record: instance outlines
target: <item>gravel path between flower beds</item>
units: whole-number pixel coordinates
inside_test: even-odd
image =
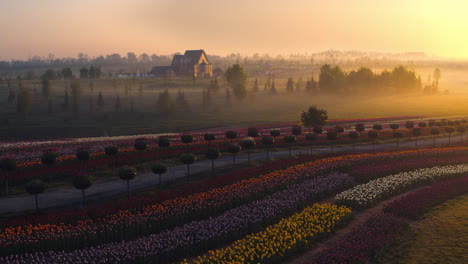
[[[327,239],[319,243],[313,248],[309,250],[304,252],[297,256],[283,263],[286,264],[301,264],[310,262],[312,256],[321,250],[327,248],[328,246],[341,239],[355,228],[359,227],[361,225],[371,216],[377,213],[382,212],[383,206],[389,202],[396,200],[408,194],[427,187],[427,185],[420,187],[409,191],[381,202],[369,209],[360,212],[358,211],[353,211],[355,217],[343,228],[339,229]],[[318,203],[334,203],[335,201],[334,197],[331,197],[326,200],[321,201]]]
[[[80,208],[82,201],[81,192],[70,186],[46,190],[47,191],[38,196],[40,207],[43,210],[53,208],[58,208],[71,207]],[[95,182],[86,192],[88,204],[92,203],[115,198],[123,195],[126,191],[126,183],[116,176],[117,179],[103,182]],[[5,197],[0,197],[0,215],[11,216],[27,211],[31,212],[35,209],[34,197],[25,193],[24,195]],[[150,172],[138,175],[135,179],[131,181],[131,191],[153,188],[158,188],[157,180],[157,176]],[[178,165],[170,168],[167,173],[162,176],[162,183],[169,182],[186,177],[186,173],[187,169],[186,165]],[[200,173],[211,173],[211,160],[202,160],[191,165],[191,174]],[[232,155],[225,155],[214,162],[216,167],[232,166]],[[375,145],[375,151],[395,149],[396,146],[394,142],[389,142]],[[430,147],[434,144],[432,137],[418,140],[418,147]],[[275,159],[288,157],[288,150],[282,151],[270,152],[270,157]],[[356,145],[355,152],[365,152],[372,151],[372,144]],[[414,148],[415,144],[414,140],[399,143],[399,150]],[[334,146],[334,152],[352,152],[352,146]],[[251,153],[251,160],[265,160],[267,154],[263,153]],[[290,150],[292,155],[308,155],[309,151],[305,149]],[[247,163],[247,155],[236,155],[236,164]],[[439,137],[437,140],[437,146],[446,146],[448,142],[448,137]],[[330,152],[330,146],[319,148],[314,148],[314,152],[319,154]],[[452,146],[459,144],[459,139],[455,136],[451,137]]]

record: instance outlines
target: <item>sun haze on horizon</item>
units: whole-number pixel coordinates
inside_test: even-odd
[[[5,0],[0,3],[0,51],[0,60],[24,59],[34,55],[45,56],[51,52],[58,57],[74,57],[80,52],[93,56],[115,53],[125,54],[126,52],[167,54],[182,52],[186,49],[204,49],[213,54],[225,55],[232,52],[244,54],[262,53],[281,54],[313,52],[331,49],[394,52],[418,51],[448,59],[468,59],[468,17],[464,14],[468,7],[468,1],[461,0],[389,1],[361,0],[292,0],[287,2],[280,0],[249,0],[227,1],[205,0],[196,1],[186,0],[97,0],[73,1],[51,0]]]

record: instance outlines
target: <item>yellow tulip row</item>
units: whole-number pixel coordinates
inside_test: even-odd
[[[283,219],[278,223],[269,227],[265,230],[248,236],[235,242],[231,245],[214,251],[210,251],[205,255],[198,258],[192,261],[197,264],[206,263],[269,263],[278,261],[302,248],[307,247],[323,235],[332,232],[335,226],[351,215],[351,209],[347,207],[328,204],[315,204],[288,218]],[[185,259],[182,263],[188,263]]]

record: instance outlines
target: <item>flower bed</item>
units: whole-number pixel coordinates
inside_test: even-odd
[[[156,204],[134,211],[123,210],[95,222],[89,221],[80,221],[75,225],[68,225],[62,224],[56,225],[46,224],[42,225],[10,227],[4,229],[0,234],[0,243],[3,247],[0,251],[2,255],[28,251],[47,250],[54,248],[72,249],[85,244],[91,245],[133,238],[158,232],[191,221],[218,214],[228,209],[262,198],[267,195],[283,189],[293,184],[315,176],[321,171],[328,170],[337,166],[342,157],[333,157],[291,167],[285,170],[277,171],[254,178],[242,180],[234,184],[185,197],[166,201],[160,204]],[[352,155],[346,158],[356,157]]]
[[[392,243],[398,234],[407,228],[407,223],[405,219],[397,217],[391,214],[378,214],[371,217],[362,225],[354,229],[342,238],[330,245],[325,249],[318,252],[312,257],[311,261],[304,262],[314,264],[337,264],[370,263],[375,263],[374,259],[381,250]]]
[[[467,192],[468,188],[468,177],[461,177],[459,178],[449,179],[415,191],[385,205],[383,209],[385,213],[378,214],[371,217],[363,224],[356,228],[339,240],[326,247],[327,248],[316,253],[310,260],[304,263],[317,264],[375,263],[377,258],[385,256],[386,252],[386,248],[392,248],[395,240],[407,230],[407,218],[417,219],[431,208],[448,200],[454,198]]]
[[[368,208],[376,203],[396,194],[401,193],[414,187],[436,182],[444,179],[450,176],[465,175],[468,173],[468,164],[462,164],[460,165],[451,165],[447,166],[422,169],[410,172],[405,172],[377,179],[373,180],[366,184],[362,184],[341,193],[336,196],[336,200],[338,204],[346,205],[358,209]]]
[[[347,220],[351,214],[351,210],[346,207],[339,207],[335,205],[325,204],[316,204],[305,209],[301,212],[282,220],[278,223],[269,227],[264,231],[250,235],[243,239],[237,241],[228,247],[212,251],[205,256],[200,257],[192,262],[196,263],[277,263],[294,253],[299,251],[317,241],[334,230],[337,225],[341,224]]]
[[[132,197],[130,200],[126,199],[120,199],[115,201],[107,202],[88,207],[87,210],[68,210],[36,216],[26,216],[11,218],[1,221],[0,224],[3,228],[10,226],[65,223],[66,224],[76,224],[77,221],[82,221],[102,218],[106,216],[122,210],[135,210],[150,205],[179,197],[184,197],[195,193],[202,192],[233,183],[242,179],[246,179],[289,167],[324,158],[336,156],[336,154],[323,154],[314,156],[305,156],[266,162],[258,166],[238,169],[199,181],[179,186],[173,189],[160,191],[150,195],[138,196]]]
[[[88,253],[87,249],[70,253],[50,252],[23,255],[4,259],[25,261],[29,263],[35,263],[31,258],[38,260],[43,263],[54,262],[59,256],[70,261],[89,261],[95,258],[102,260],[108,250],[120,252],[116,249],[131,249],[131,252],[138,252],[139,254],[127,254],[123,257],[126,262],[142,261],[154,263],[160,261],[175,261],[210,248],[214,248],[242,237],[250,233],[275,222],[285,216],[329,194],[345,188],[351,184],[351,178],[345,174],[334,173],[330,175],[319,177],[293,186],[283,191],[274,194],[264,199],[242,206],[230,210],[217,217],[201,221],[195,221],[171,230],[132,241],[99,246]],[[113,257],[107,261],[115,262],[120,259]],[[79,255],[85,255],[91,259],[82,259]],[[326,226],[328,230],[332,226]],[[146,253],[141,255],[142,250]]]
[[[401,172],[436,166],[441,166],[457,164],[468,163],[468,150],[460,150],[462,151],[440,152],[435,155],[427,155],[427,153],[420,155],[416,155],[412,157],[408,157],[398,158],[390,162],[387,160],[355,166],[350,170],[350,174],[358,183],[365,183],[377,178],[387,175],[396,174]]]
[[[123,239],[128,239],[159,232],[165,229],[195,220],[218,214],[230,208],[249,202],[285,188],[290,185],[311,177],[320,171],[326,171],[341,165],[347,164],[351,161],[388,159],[395,157],[418,155],[425,153],[439,153],[431,149],[421,149],[395,152],[366,153],[327,158],[292,167],[288,169],[267,174],[254,178],[243,180],[234,184],[189,196],[166,201],[160,204],[153,204],[138,210],[121,210],[108,216],[94,220],[77,221],[77,225],[67,224],[50,224],[28,225],[7,228],[0,232],[0,243],[9,246],[4,248],[4,253],[20,251],[18,245],[25,245],[36,250],[49,248],[40,241],[50,241],[59,248],[78,247],[84,242],[94,244],[116,241]],[[459,148],[448,148],[444,151],[456,150]]]
[[[447,180],[439,183],[434,184],[426,188],[413,192],[387,204],[385,206],[383,210],[386,212],[390,212],[396,215],[414,219],[418,219],[429,209],[448,200],[468,192],[468,177],[462,177]]]

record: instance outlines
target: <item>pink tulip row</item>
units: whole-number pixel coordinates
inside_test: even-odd
[[[464,194],[468,192],[468,177],[457,178],[451,179],[438,183],[432,185],[406,195],[385,205],[384,211],[393,213],[393,214],[413,219],[417,219],[425,213],[429,209],[445,201]]]

